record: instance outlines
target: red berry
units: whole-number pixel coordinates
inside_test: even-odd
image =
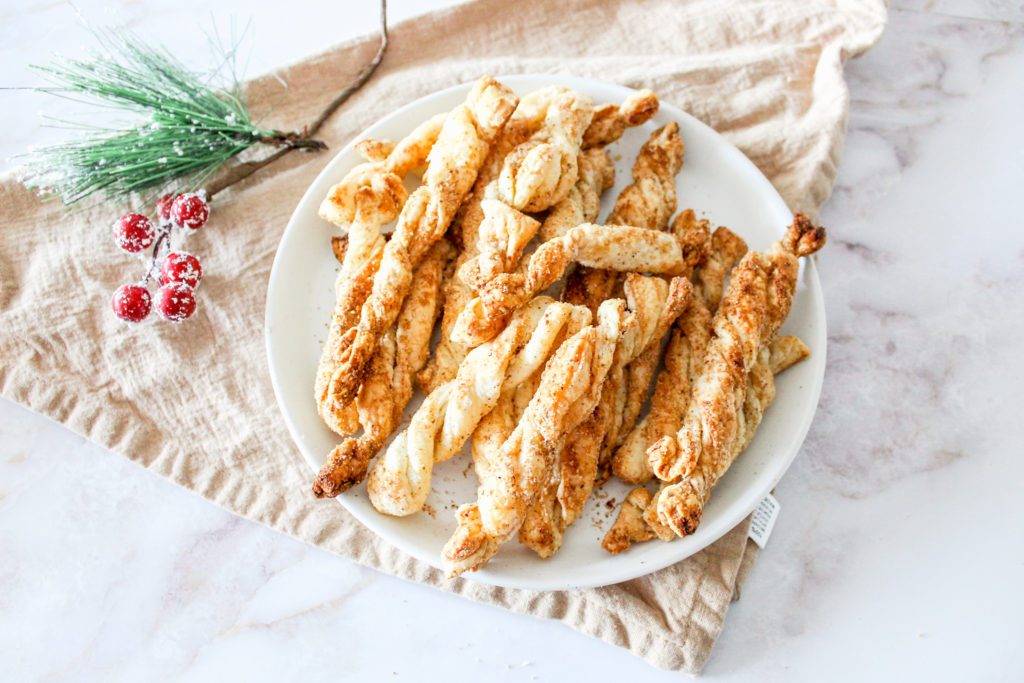
[[[154,225],[147,217],[136,213],[126,213],[113,226],[113,233],[115,241],[122,250],[131,253],[137,253],[151,246],[155,240],[156,232]]]
[[[150,292],[143,284],[126,284],[116,290],[112,298],[112,308],[117,317],[128,322],[140,322],[148,316],[151,310],[152,302]]]
[[[172,252],[167,254],[161,266],[161,282],[165,284],[176,282],[183,283],[194,289],[202,279],[202,269],[199,259],[193,255],[185,252]]]
[[[156,212],[159,217],[164,220],[170,220],[171,216],[171,207],[175,196],[171,194],[167,194],[158,200],[156,204]]]
[[[161,316],[169,321],[180,322],[190,317],[196,311],[196,301],[193,289],[184,283],[174,282],[162,286],[158,291],[156,297],[156,307]]]
[[[180,227],[197,230],[205,225],[209,216],[209,208],[207,202],[195,194],[189,193],[176,196],[171,204],[171,215],[174,222]]]

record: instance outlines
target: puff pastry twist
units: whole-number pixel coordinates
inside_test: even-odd
[[[518,146],[505,158],[497,188],[499,198],[510,207],[526,212],[537,212],[547,210],[566,196],[576,181],[578,172],[578,157],[584,135],[593,118],[594,108],[588,97],[572,91],[558,94],[548,107],[544,124],[528,141]]]

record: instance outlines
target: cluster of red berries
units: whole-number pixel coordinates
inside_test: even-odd
[[[156,222],[144,215],[136,213],[126,213],[113,224],[114,240],[122,250],[135,254],[152,247],[152,257],[145,276],[139,282],[123,285],[115,291],[112,300],[112,308],[117,317],[128,322],[140,322],[149,316],[154,304],[148,285],[151,277],[156,275],[159,285],[155,298],[155,306],[160,316],[169,321],[180,322],[190,317],[196,310],[195,290],[202,278],[202,268],[198,258],[186,252],[171,250],[171,237],[175,228],[189,233],[198,230],[206,224],[209,216],[209,207],[203,196],[190,193],[174,196],[168,194],[158,201],[155,208]]]

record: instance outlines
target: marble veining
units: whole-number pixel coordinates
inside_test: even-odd
[[[1024,90],[1024,3],[971,0],[900,0],[893,3],[888,31],[874,51],[848,65],[851,105],[847,143],[834,194],[820,215],[833,240],[819,259],[829,318],[828,370],[818,414],[803,450],[776,491],[783,508],[775,532],[731,614],[706,674],[718,680],[1022,680],[1024,663],[1018,655],[1024,600],[1018,581],[1024,561],[1024,525],[1020,511],[1024,432],[1018,386],[1024,374],[1024,238],[1016,205],[1024,179]],[[600,673],[603,680],[676,680],[623,652],[551,623],[514,615],[378,574],[235,517],[10,402],[0,401],[0,665],[7,680],[578,680],[584,673]],[[372,7],[354,7],[344,27],[325,21],[278,27],[276,4],[235,0],[217,5],[216,19],[253,17],[253,74],[375,26]],[[0,82],[22,85],[24,64],[86,42],[67,5],[32,2],[0,7]],[[208,12],[198,0],[143,2],[77,2],[84,15],[105,22],[111,13],[145,35],[174,35],[186,52],[201,48],[193,28]],[[55,138],[31,114],[46,102],[30,94],[2,92],[0,157]],[[391,3],[395,18],[428,8],[409,0]]]

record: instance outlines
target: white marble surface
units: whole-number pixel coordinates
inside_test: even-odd
[[[822,214],[833,243],[820,258],[830,323],[829,370],[818,416],[801,455],[778,489],[783,513],[705,672],[710,678],[731,681],[798,680],[1023,680],[1024,524],[1020,495],[1024,481],[1024,407],[1016,391],[1024,374],[1024,233],[1016,206],[1024,186],[1024,9],[1019,2],[896,1],[887,34],[872,53],[848,66],[852,95],[849,135],[837,190]],[[617,649],[555,624],[506,613],[383,576],[235,517],[16,405],[0,400],[0,669],[3,680],[578,680],[588,674],[607,680],[675,680]],[[277,2],[218,2],[213,19],[252,20],[252,74],[374,27],[373,8],[352,2],[341,18],[335,2],[284,21]],[[70,52],[87,42],[67,4],[5,1],[0,7],[0,83],[27,83],[22,67],[54,50]],[[211,20],[205,2],[79,2],[82,13],[99,23],[119,18],[146,35],[171,37],[184,52],[198,48],[197,32]],[[33,94],[1,92],[0,157],[53,137],[32,114],[45,103]],[[391,1],[393,16],[407,16],[433,3]]]

